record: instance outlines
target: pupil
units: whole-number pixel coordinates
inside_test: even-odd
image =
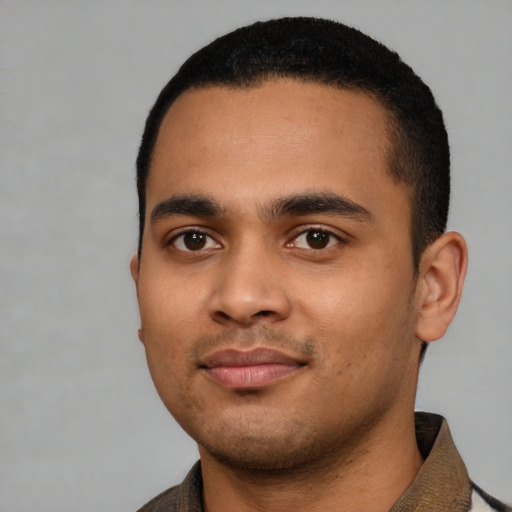
[[[321,249],[326,247],[329,241],[329,234],[321,231],[310,231],[307,235],[306,239],[311,248],[317,249]]]
[[[193,251],[202,249],[206,243],[206,235],[203,233],[188,233],[184,235],[184,243],[187,248],[188,249]]]

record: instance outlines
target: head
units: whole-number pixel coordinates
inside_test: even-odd
[[[346,459],[369,450],[370,440],[402,439],[404,424],[411,426],[421,344],[441,337],[458,306],[465,266],[465,247],[460,235],[444,232],[448,202],[448,148],[442,118],[429,90],[396,55],[354,29],[323,20],[287,19],[258,24],[227,34],[191,57],[163,90],[149,116],[137,163],[141,224],[139,251],[131,263],[141,311],[141,335],[153,380],[165,404],[186,431],[198,442],[203,453],[232,466],[266,470],[299,467],[344,453]]]
[[[146,184],[150,172],[153,152],[162,121],[173,102],[186,90],[210,86],[220,86],[243,89],[255,87],[267,80],[286,77],[301,81],[327,85],[345,90],[362,91],[375,98],[388,112],[388,133],[392,143],[389,154],[389,173],[394,180],[407,185],[410,194],[411,216],[412,258],[416,270],[422,251],[446,229],[450,191],[450,163],[448,139],[442,115],[429,88],[397,54],[358,30],[333,21],[310,18],[284,18],[255,24],[241,28],[217,39],[191,56],[162,90],[147,119],[137,161],[137,183],[139,203],[139,258],[141,253],[146,211]]]

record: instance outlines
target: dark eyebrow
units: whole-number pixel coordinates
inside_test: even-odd
[[[366,208],[343,196],[331,193],[307,193],[303,194],[290,196],[277,199],[272,205],[269,212],[271,218],[277,218],[290,215],[332,214],[349,217],[361,221],[368,221],[373,220],[373,216]]]
[[[201,217],[215,217],[220,215],[223,210],[214,200],[204,196],[192,195],[177,195],[164,200],[157,204],[153,209],[151,213],[151,224],[171,216],[182,215],[187,215]]]

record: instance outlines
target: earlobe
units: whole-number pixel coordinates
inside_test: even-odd
[[[139,260],[138,255],[136,252],[132,257],[130,261],[130,272],[136,286],[137,294],[138,297],[138,290],[139,268]],[[137,331],[137,335],[139,339],[144,346],[144,332],[141,326]]]
[[[130,272],[133,279],[137,286],[139,274],[139,261],[138,254],[134,253],[130,261]]]
[[[449,232],[442,235],[426,249],[422,256],[419,270],[417,294],[418,302],[418,319],[416,331],[416,337],[423,341],[435,341],[443,336],[456,313],[461,297],[467,266],[467,247],[463,237],[459,233]]]

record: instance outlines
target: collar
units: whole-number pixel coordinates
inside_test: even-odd
[[[389,512],[433,512],[437,511],[466,512],[471,506],[471,483],[465,465],[454,444],[446,420],[441,416],[418,411],[415,415],[415,423],[417,443],[424,460],[422,467],[413,482],[392,508]],[[203,512],[202,501],[202,480],[200,462],[197,462],[179,487],[175,488],[174,501],[179,512]]]
[[[417,443],[424,460],[422,467],[411,485],[392,508],[390,512],[431,512],[448,510],[452,512],[465,512],[470,509],[472,486],[465,465],[454,444],[446,420],[438,415],[421,412],[415,414],[415,423]]]

